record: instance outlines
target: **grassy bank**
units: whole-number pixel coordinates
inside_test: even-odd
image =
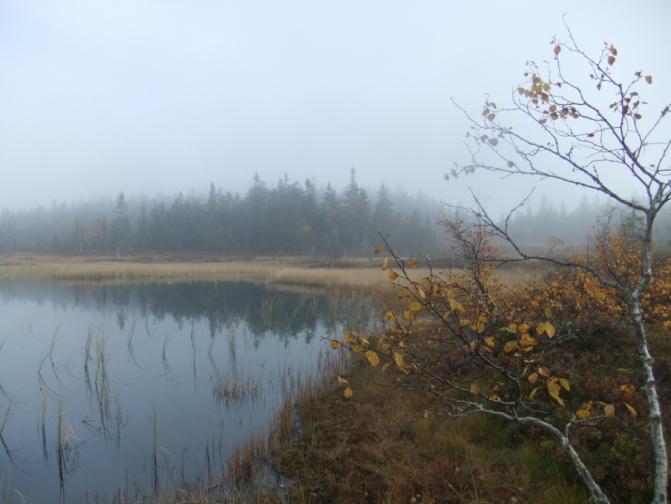
[[[245,280],[266,283],[329,288],[353,288],[361,290],[374,291],[388,288],[389,282],[376,264],[354,261],[331,268],[325,263],[319,263],[297,258],[263,258],[222,260],[209,258],[137,257],[120,260],[102,257],[11,256],[0,258],[0,279],[10,280],[21,279],[52,279],[75,282],[140,282],[155,281],[164,282],[196,280]]]
[[[552,504],[574,504],[588,502],[588,496],[573,470],[553,441],[506,423],[480,416],[451,421],[428,413],[435,404],[428,395],[378,385],[382,372],[364,363],[351,367],[346,376],[355,393],[347,400],[339,387],[327,387],[316,393],[302,395],[297,401],[301,424],[300,439],[284,434],[270,455],[274,469],[294,481],[288,493],[274,494],[266,489],[255,489],[256,493],[240,500],[246,502],[273,503],[287,502],[304,503],[491,503],[513,503],[540,502]]]
[[[0,256],[0,280],[30,279],[41,280],[50,279],[72,282],[170,282],[196,280],[241,280],[280,285],[311,287],[329,290],[354,290],[372,293],[389,293],[391,284],[385,274],[380,269],[381,259],[360,258],[336,262],[297,257],[270,258],[266,257],[245,258],[195,257],[173,256],[130,257],[119,260],[101,256],[43,256],[16,255],[12,256]],[[523,281],[535,274],[528,268],[514,268],[503,273],[512,281]],[[448,272],[449,260],[436,260],[437,271]],[[427,269],[419,268],[412,273],[418,277],[428,274]]]

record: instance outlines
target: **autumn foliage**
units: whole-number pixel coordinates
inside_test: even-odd
[[[603,443],[616,442],[628,448],[626,457],[643,461],[627,478],[640,482],[649,478],[645,462],[649,448],[645,430],[645,400],[635,367],[636,355],[624,350],[629,343],[626,303],[615,288],[610,287],[582,268],[545,269],[533,280],[517,286],[499,279],[500,254],[492,243],[492,233],[484,226],[458,219],[446,224],[466,261],[464,270],[442,274],[429,269],[430,274],[418,279],[411,275],[417,261],[403,259],[392,253],[382,262],[389,278],[397,287],[398,303],[384,314],[386,332],[371,340],[358,333],[346,331],[342,340],[333,340],[333,348],[345,347],[364,356],[369,364],[384,371],[390,385],[425,392],[437,399],[427,415],[458,417],[479,413],[501,413],[506,417],[539,419],[563,432],[570,432],[580,450],[604,451]],[[598,233],[588,254],[574,258],[623,283],[633,279],[640,266],[630,225]],[[663,261],[643,300],[647,325],[662,330],[669,325],[671,298],[671,262]],[[612,481],[625,476],[611,458],[624,455],[609,447],[608,456],[593,464],[598,467],[597,477]],[[344,379],[339,379],[346,398],[356,393]]]

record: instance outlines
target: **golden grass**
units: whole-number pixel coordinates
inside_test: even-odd
[[[76,282],[81,281],[120,282],[148,281],[221,280],[246,280],[267,283],[290,284],[319,287],[352,287],[375,290],[387,287],[389,282],[378,268],[347,267],[343,268],[311,267],[298,264],[295,260],[280,259],[274,260],[265,258],[246,260],[212,261],[160,259],[150,261],[142,260],[124,260],[120,261],[103,258],[59,257],[47,256],[13,256],[0,259],[0,279],[53,279]]]
[[[52,279],[71,282],[168,282],[202,280],[252,281],[261,283],[326,289],[366,291],[372,293],[390,293],[392,284],[380,267],[380,260],[354,259],[330,268],[323,262],[316,262],[306,258],[254,258],[250,259],[214,260],[205,258],[181,259],[156,257],[146,258],[141,257],[118,260],[102,257],[15,256],[0,257],[0,280],[33,279],[37,280]],[[499,273],[505,282],[516,283],[529,281],[534,274],[532,269],[522,266]],[[428,274],[426,269],[420,268],[412,272],[413,276],[418,277]],[[433,270],[446,273],[447,269]]]

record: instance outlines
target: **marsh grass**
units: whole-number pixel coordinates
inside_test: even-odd
[[[58,472],[61,494],[64,495],[66,478],[75,470],[79,462],[79,451],[80,441],[75,432],[72,426],[65,415],[61,401],[58,409],[56,430],[57,444],[57,460]]]
[[[41,389],[40,392],[41,397],[40,402],[40,406],[39,427],[43,458],[45,463],[48,461],[49,455],[48,447],[47,443],[46,426],[47,405],[48,401],[48,395],[45,389]]]
[[[177,261],[173,259],[152,258],[151,260],[133,259],[120,261],[97,257],[9,256],[0,259],[0,278],[9,280],[20,279],[54,279],[77,282],[82,281],[172,281],[195,280],[248,280],[275,284],[302,285],[320,287],[346,287],[373,288],[388,287],[384,275],[376,268],[346,268],[312,267],[301,265],[301,259],[275,259],[259,258],[248,260],[220,261]]]
[[[154,496],[159,495],[160,491],[159,469],[158,458],[158,444],[157,425],[158,423],[156,407],[154,404],[153,414],[150,419],[151,429],[151,450],[152,472],[152,487]]]
[[[4,436],[4,432],[11,410],[11,400],[6,408],[1,422],[0,423],[0,443],[6,455],[10,465],[14,464],[14,460],[12,452],[9,447]]]
[[[250,400],[252,403],[258,399],[261,393],[261,387],[258,381],[255,377],[243,377],[238,371],[226,376],[219,375],[214,378],[213,389],[213,393],[216,399],[221,403],[228,405],[232,402],[237,401]]]
[[[475,417],[454,421],[422,413],[431,410],[434,400],[428,395],[379,385],[382,370],[356,364],[345,375],[355,392],[351,399],[345,399],[334,379],[297,400],[301,430],[300,436],[286,437],[272,451],[272,462],[276,470],[294,480],[288,501],[302,503],[328,502],[333,503],[368,502],[403,503],[412,502],[488,503],[499,502],[539,502],[557,504],[574,504],[586,502],[587,496],[569,466],[553,444],[540,436],[534,436],[485,417]]]
[[[310,287],[329,290],[362,291],[369,293],[386,294],[392,291],[390,282],[380,267],[380,259],[354,259],[335,267],[329,267],[328,263],[315,261],[305,258],[253,258],[245,260],[209,260],[201,259],[189,260],[166,257],[138,257],[125,260],[114,260],[105,257],[9,256],[0,256],[0,279],[7,280],[30,279],[53,279],[72,282],[171,282],[197,280],[251,281],[283,286]],[[531,277],[530,269],[526,266],[506,270],[501,274],[515,283]],[[418,277],[427,275],[428,270],[419,268],[412,273]],[[433,272],[450,271],[445,268],[435,268]]]
[[[21,492],[12,485],[13,478],[12,477],[12,464],[8,465],[4,471],[0,472],[0,495],[2,498],[2,504],[13,504],[14,502],[18,502],[22,504],[26,504],[26,500]],[[17,497],[17,499],[13,499],[13,495]]]
[[[84,351],[83,364],[85,385],[92,405],[96,411],[99,425],[87,418],[82,420],[82,424],[102,435],[105,441],[111,441],[118,447],[121,442],[122,429],[126,426],[124,419],[123,408],[118,391],[112,384],[109,374],[109,368],[107,346],[107,338],[101,328],[96,332],[89,328],[84,344]],[[95,372],[91,380],[91,369]]]
[[[1,383],[0,384],[0,396],[9,399],[9,394],[8,396],[7,392]],[[6,338],[0,342],[0,352],[2,352],[2,350],[5,344],[6,344],[7,338]]]

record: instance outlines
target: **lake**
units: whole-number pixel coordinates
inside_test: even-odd
[[[337,357],[324,338],[341,334],[343,327],[370,328],[379,310],[367,298],[334,298],[320,293],[282,290],[244,282],[200,282],[128,284],[66,284],[54,282],[15,281],[0,284],[0,484],[1,496],[11,495],[11,502],[47,503],[110,500],[117,491],[150,495],[155,489],[187,484],[205,485],[220,477],[233,452],[267,429],[277,411],[301,384],[320,379]]]

